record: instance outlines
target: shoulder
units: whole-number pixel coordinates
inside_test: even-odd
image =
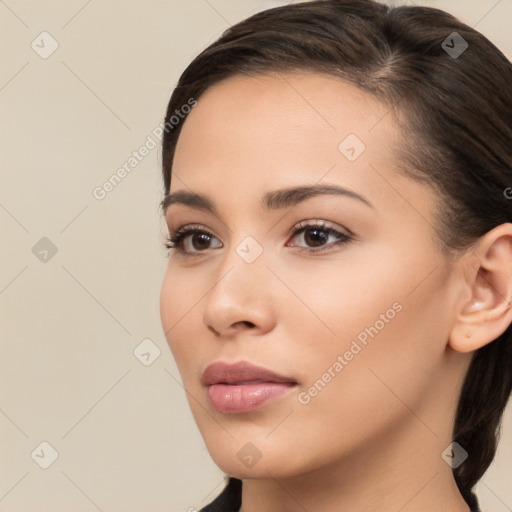
[[[230,476],[226,485],[221,494],[217,496],[214,501],[202,508],[199,512],[239,512],[241,505],[241,496],[242,480]]]

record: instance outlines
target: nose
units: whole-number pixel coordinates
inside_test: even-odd
[[[261,335],[272,330],[275,324],[276,304],[274,295],[275,283],[262,255],[255,261],[251,263],[245,262],[232,248],[231,253],[227,255],[219,269],[216,280],[204,299],[203,321],[207,328],[218,337],[231,338],[243,332],[249,332],[253,335]]]

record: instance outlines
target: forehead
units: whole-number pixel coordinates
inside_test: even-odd
[[[388,134],[395,128],[392,122],[392,116],[387,117],[390,108],[354,85],[340,79],[315,73],[300,72],[276,74],[253,76],[235,75],[211,86],[202,94],[197,105],[189,115],[180,138],[193,128],[197,135],[208,135],[210,140],[217,135],[220,141],[228,136],[234,141],[243,139],[249,132],[253,139],[253,146],[260,142],[283,142],[284,135],[293,135],[294,139],[287,138],[290,143],[301,136],[306,137],[320,136],[329,142],[349,133],[354,133],[370,142],[372,131],[382,124],[381,129],[374,134],[377,138],[385,130]]]
[[[187,117],[182,128],[175,153],[175,164],[180,165],[181,153],[186,152],[187,159],[204,161],[208,155],[226,158],[230,160],[243,159],[256,161],[271,160],[280,166],[283,157],[289,159],[294,155],[298,158],[318,157],[320,153],[327,152],[328,158],[337,160],[340,155],[339,145],[348,137],[353,141],[359,141],[357,150],[365,149],[380,156],[389,155],[390,143],[399,141],[399,134],[388,107],[355,86],[339,79],[312,73],[285,73],[253,77],[237,75],[224,80],[208,88],[199,99],[197,104]]]
[[[326,181],[365,193],[367,197],[385,196],[388,191],[382,177],[396,171],[399,163],[395,158],[394,150],[400,142],[401,135],[389,107],[355,86],[339,79],[312,73],[288,73],[276,75],[251,77],[236,75],[207,88],[185,120],[178,141],[174,158],[171,191],[185,189],[215,197],[220,201],[238,201],[240,207],[254,194],[259,199],[269,190]],[[388,198],[396,201],[396,191]]]

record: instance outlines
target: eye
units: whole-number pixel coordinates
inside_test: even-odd
[[[216,236],[206,230],[202,229],[198,226],[191,226],[183,227],[177,230],[174,236],[166,238],[165,245],[167,249],[175,249],[184,254],[196,254],[199,252],[205,252],[204,249],[208,249],[208,243]],[[198,249],[197,253],[189,248],[192,248]]]
[[[305,251],[311,253],[315,253],[331,249],[335,246],[341,246],[353,240],[353,234],[343,233],[327,225],[322,221],[306,221],[291,229],[292,239],[297,237],[307,244],[314,247],[298,247],[299,251]],[[176,232],[174,236],[166,238],[164,245],[169,250],[174,249],[187,256],[193,256],[207,251],[212,240],[217,240],[214,234],[198,226],[193,225],[180,228]],[[325,246],[330,237],[334,238],[334,242]],[[220,241],[215,247],[222,247]],[[290,246],[287,242],[286,247]]]
[[[340,246],[350,242],[353,238],[353,236],[347,233],[343,233],[327,225],[322,221],[307,221],[300,224],[292,230],[293,238],[297,237],[308,245],[309,244],[313,245],[313,247],[302,247],[298,249],[301,251],[305,251],[313,253],[329,250],[336,246]],[[334,238],[334,242],[328,245],[324,245],[330,237]]]

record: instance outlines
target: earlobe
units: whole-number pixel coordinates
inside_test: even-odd
[[[464,264],[468,266],[466,274],[468,278],[466,285],[470,287],[470,298],[462,301],[450,333],[449,344],[453,350],[463,353],[471,352],[480,348],[495,340],[508,328],[512,321],[512,223],[507,223],[498,226],[481,237],[474,251]]]

